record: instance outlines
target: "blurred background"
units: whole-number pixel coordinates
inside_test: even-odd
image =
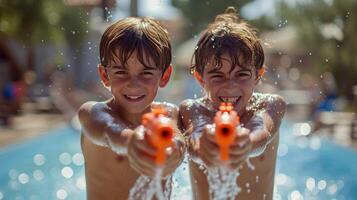
[[[177,103],[187,98],[196,98],[204,94],[189,72],[190,61],[201,30],[228,6],[235,6],[239,11],[240,17],[257,28],[265,50],[267,73],[256,91],[281,94],[288,103],[288,110],[281,128],[281,137],[278,154],[274,199],[357,199],[357,121],[356,117],[357,105],[357,27],[357,1],[351,0],[147,0],[0,0],[0,199],[85,199],[84,159],[80,149],[80,128],[76,115],[77,110],[82,103],[91,100],[99,101],[110,98],[110,93],[101,85],[97,72],[100,38],[105,29],[116,20],[129,16],[151,16],[161,21],[169,31],[173,47],[174,74],[169,85],[160,91],[157,99]],[[183,166],[177,174],[174,199],[179,199],[178,192],[190,198],[187,172]]]

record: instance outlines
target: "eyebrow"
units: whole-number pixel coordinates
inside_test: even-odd
[[[215,68],[207,72],[209,74],[218,73],[223,74],[223,72],[221,72],[220,73],[219,68]]]
[[[112,65],[111,68],[122,69],[126,69],[128,68],[120,65]]]
[[[144,70],[158,70],[158,68],[156,67],[149,67],[151,66],[144,65]]]
[[[241,69],[235,72],[235,73],[245,71],[252,72],[252,70],[250,69],[243,69],[245,68]]]

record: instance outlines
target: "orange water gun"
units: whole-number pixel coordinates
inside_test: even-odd
[[[233,143],[236,136],[236,129],[240,122],[240,119],[236,111],[233,110],[233,107],[231,103],[228,103],[222,102],[216,115],[214,119],[215,127],[215,138],[216,142],[220,148],[220,159],[223,161],[227,161],[229,158],[229,148],[232,143]]]
[[[155,161],[157,165],[161,165],[165,163],[166,159],[166,153],[165,151],[167,147],[171,146],[173,142],[173,138],[175,135],[172,119],[168,118],[166,109],[162,108],[155,108],[149,113],[144,114],[142,118],[142,124],[145,129],[145,136],[150,144],[156,148],[156,154]]]

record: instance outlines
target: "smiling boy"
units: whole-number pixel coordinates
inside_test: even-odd
[[[202,98],[183,101],[180,105],[180,113],[183,131],[190,130],[188,136],[188,147],[192,159],[189,162],[193,195],[193,199],[210,199],[209,188],[205,170],[216,167],[227,166],[230,170],[241,173],[236,181],[241,190],[236,197],[236,199],[256,200],[273,198],[273,192],[276,156],[279,138],[278,131],[286,106],[285,102],[281,97],[276,95],[255,93],[253,91],[263,74],[264,53],[259,40],[255,34],[254,30],[245,23],[239,21],[235,8],[228,8],[226,13],[217,16],[215,20],[203,31],[194,54],[193,74],[206,93]],[[221,102],[230,102],[240,117],[241,128],[234,142],[229,148],[229,162],[222,163],[219,156],[219,149],[214,136],[213,119]],[[250,169],[245,163],[248,157],[255,169]]]
[[[176,123],[178,114],[177,107],[172,104],[153,102],[159,87],[164,87],[169,80],[172,71],[171,60],[171,47],[167,32],[158,22],[150,18],[125,18],[108,27],[102,37],[100,44],[100,56],[101,62],[98,67],[98,71],[104,86],[110,90],[113,97],[103,102],[88,102],[82,105],[79,111],[79,117],[82,127],[81,147],[85,160],[85,170],[87,190],[87,199],[128,199],[130,190],[140,174],[154,177],[157,167],[154,160],[156,149],[145,140],[141,135],[144,131],[136,128],[141,125],[142,115],[149,112],[155,107],[164,107],[168,112],[169,117]],[[168,158],[162,167],[164,176],[172,173],[183,159],[184,145],[178,134],[166,155]]]

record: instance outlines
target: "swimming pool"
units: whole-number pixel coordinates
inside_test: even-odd
[[[83,159],[80,148],[80,134],[69,127],[64,127],[52,131],[48,134],[24,143],[14,145],[0,150],[0,200],[17,200],[28,199],[32,200],[65,199],[85,199],[85,185]],[[357,152],[342,147],[317,137],[296,139],[292,133],[292,123],[284,122],[281,128],[281,138],[279,147],[274,199],[290,199],[294,200],[303,199],[341,199],[350,200],[357,199]],[[187,167],[184,165],[179,168],[175,177],[175,189],[173,193],[173,199],[190,199],[190,191]]]

